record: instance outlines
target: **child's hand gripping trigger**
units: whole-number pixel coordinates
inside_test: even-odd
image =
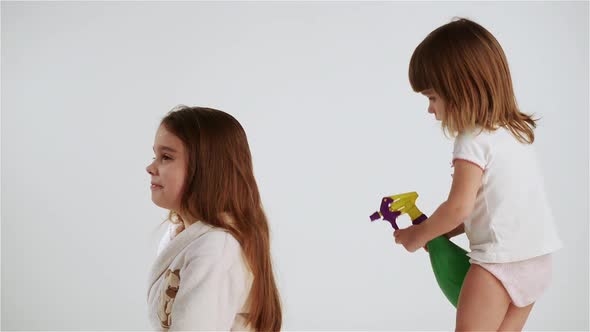
[[[370,216],[370,220],[373,221],[382,218],[390,223],[395,230],[399,229],[396,220],[401,214],[407,213],[412,221],[412,224],[417,225],[428,218],[416,207],[415,202],[419,195],[415,192],[409,192],[407,193],[399,194],[383,198],[381,203],[380,210],[375,212]]]
[[[430,262],[438,284],[447,299],[456,307],[461,288],[466,275],[470,267],[469,257],[466,251],[452,242],[444,236],[440,236],[431,240],[427,244],[427,251],[429,252]],[[370,217],[371,221],[375,221],[381,217],[391,223],[392,227],[397,230],[396,218],[406,212],[412,220],[412,224],[417,225],[428,218],[416,207],[415,202],[418,197],[417,192],[411,192],[382,198],[380,210],[374,213]]]

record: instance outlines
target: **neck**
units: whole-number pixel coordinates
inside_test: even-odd
[[[179,213],[180,218],[181,217],[184,228],[185,229],[187,228],[198,220],[198,219],[193,217],[189,214],[181,213]]]

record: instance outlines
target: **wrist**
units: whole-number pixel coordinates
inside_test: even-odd
[[[430,228],[428,224],[429,223],[424,222],[416,226],[420,227],[419,228],[419,235],[421,242],[426,243],[433,239],[431,237],[430,234]]]

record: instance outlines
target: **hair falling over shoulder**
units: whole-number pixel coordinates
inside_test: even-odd
[[[432,31],[416,48],[411,58],[409,69],[409,78],[412,88],[417,93],[431,88],[444,99],[446,108],[442,121],[442,128],[453,136],[467,130],[477,128],[494,130],[501,126],[507,128],[522,143],[533,143],[537,120],[519,110],[514,93],[512,81],[506,57],[502,48],[494,36],[480,25],[467,19],[461,18],[446,24]]]
[[[181,106],[176,107],[165,116],[161,123],[169,131],[182,140],[186,147],[188,158],[186,181],[181,201],[181,210],[212,226],[226,229],[240,242],[245,258],[253,275],[253,283],[248,299],[249,314],[247,318],[249,326],[257,331],[280,331],[282,322],[282,313],[279,293],[276,284],[271,260],[269,228],[254,175],[251,154],[244,129],[234,117],[224,112],[210,108]],[[169,221],[178,222],[180,216],[171,210]]]

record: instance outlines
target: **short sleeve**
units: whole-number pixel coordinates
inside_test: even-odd
[[[455,138],[453,153],[452,164],[454,164],[455,160],[464,160],[476,165],[484,171],[486,170],[488,162],[487,153],[487,149],[482,139],[472,133],[461,133]]]

